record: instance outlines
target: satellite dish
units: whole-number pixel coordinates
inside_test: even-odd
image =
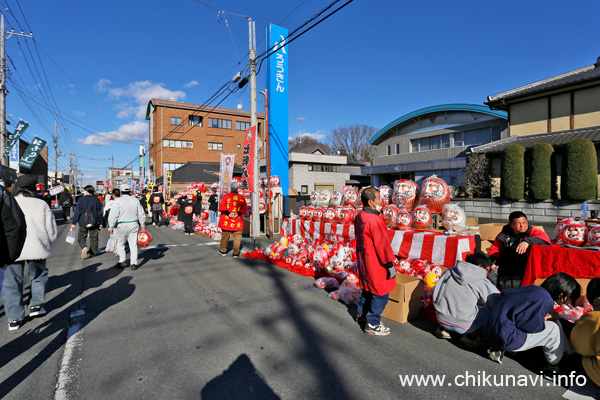
[[[241,101],[240,102],[237,106],[237,109],[240,110],[242,109],[243,105]]]

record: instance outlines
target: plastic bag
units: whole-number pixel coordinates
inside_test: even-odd
[[[116,238],[111,234],[107,242],[105,250],[107,251],[105,252],[112,252],[112,253],[116,252],[116,248],[117,242]]]
[[[73,228],[71,228],[66,237],[66,242],[69,244],[73,245],[75,242],[75,229]]]

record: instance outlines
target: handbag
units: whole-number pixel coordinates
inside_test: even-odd
[[[74,244],[75,240],[75,229],[71,228],[68,233],[66,237],[66,242],[71,245]]]
[[[116,238],[111,234],[107,242],[105,250],[107,252],[112,252],[112,253],[116,252],[116,248],[117,242]]]

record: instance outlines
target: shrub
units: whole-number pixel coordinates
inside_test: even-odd
[[[551,165],[552,155],[554,151],[553,147],[549,144],[545,143],[539,143],[532,146],[530,153],[529,184],[529,197],[533,200],[546,200],[551,198],[552,194],[552,169]]]
[[[598,173],[596,151],[593,142],[588,139],[579,138],[569,141],[565,148],[563,163],[561,185],[561,197],[564,199],[577,201],[594,200],[597,198],[597,188],[598,184],[597,177]]]
[[[525,149],[519,145],[510,145],[503,151],[501,178],[501,197],[508,200],[521,200],[524,196],[525,176],[524,159]]]
[[[485,154],[479,154],[475,153],[468,156],[467,160],[467,164],[463,171],[462,184],[467,195],[474,198],[485,198],[490,197],[490,182],[488,168],[488,161]]]

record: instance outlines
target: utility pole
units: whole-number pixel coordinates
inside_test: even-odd
[[[57,129],[60,128],[66,129],[66,127],[64,126],[57,126],[57,123],[55,119],[55,125],[54,138],[53,136],[54,142],[55,163],[54,184],[55,185],[58,183],[57,178],[57,173],[58,167],[57,162],[58,156],[62,156],[63,155],[59,153],[57,146],[57,141],[58,137],[57,133]]]
[[[8,137],[6,129],[6,96],[8,92],[6,88],[6,74],[5,43],[6,39],[10,38],[10,36],[14,35],[32,38],[33,34],[26,35],[22,33],[15,33],[13,29],[8,36],[7,38],[6,35],[4,19],[4,14],[0,12],[0,155],[2,155],[7,147],[8,143]],[[0,160],[0,164],[9,165],[8,156]]]
[[[111,185],[114,189],[114,154],[111,154],[111,158],[112,162],[111,167]]]
[[[260,237],[260,217],[259,194],[259,178],[260,174],[259,167],[259,161],[260,153],[258,149],[258,143],[257,110],[256,66],[256,50],[255,27],[254,21],[248,17],[249,29],[249,48],[250,84],[250,96],[251,126],[256,127],[254,150],[254,173],[252,197],[252,235],[254,240]]]

